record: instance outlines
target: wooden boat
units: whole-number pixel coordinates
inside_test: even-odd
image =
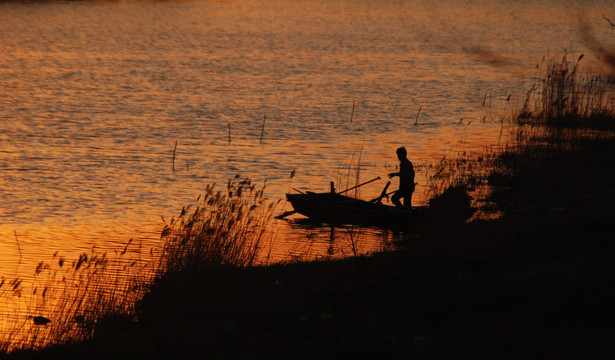
[[[464,222],[472,216],[476,210],[470,206],[470,197],[467,193],[465,186],[457,186],[449,188],[441,194],[431,199],[428,206],[413,207],[409,209],[382,204],[381,200],[387,193],[389,181],[379,197],[371,201],[367,201],[342,195],[345,191],[336,193],[332,182],[331,186],[331,192],[321,193],[308,192],[296,194],[286,194],[287,199],[295,209],[277,217],[282,218],[291,214],[298,213],[307,217],[312,221],[323,222],[331,224],[353,224],[370,226],[371,225],[390,228],[407,228],[420,223],[445,224]],[[375,179],[363,184],[377,180]]]
[[[420,218],[425,217],[429,211],[429,207],[423,206],[410,209],[400,208],[383,204],[378,202],[374,202],[366,201],[349,197],[336,193],[318,193],[308,192],[300,194],[286,194],[287,199],[292,205],[295,212],[305,216],[311,220],[335,224],[347,224],[372,225],[390,227],[404,227],[409,226]]]

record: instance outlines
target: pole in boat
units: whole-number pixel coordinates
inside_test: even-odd
[[[370,183],[381,179],[379,175],[378,177],[357,185],[347,189],[340,192],[337,194],[342,194],[349,191],[353,190],[357,188],[365,185]],[[333,182],[332,185],[332,193],[334,189],[333,188]]]
[[[388,181],[384,188],[383,189],[379,197],[376,198],[371,200],[370,202],[375,203],[381,203],[383,198],[387,196],[387,191],[390,185],[391,185],[391,181]]]

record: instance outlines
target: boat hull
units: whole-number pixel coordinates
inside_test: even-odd
[[[347,224],[370,225],[393,227],[407,227],[412,225],[420,218],[424,217],[428,211],[428,207],[416,207],[411,209],[399,208],[378,203],[374,203],[348,197],[333,193],[313,193],[309,192],[304,194],[287,194],[287,198],[296,212],[309,218],[310,220],[335,224]]]

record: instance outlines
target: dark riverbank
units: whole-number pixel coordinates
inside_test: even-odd
[[[613,220],[615,212],[615,139],[567,140],[567,145],[553,145],[505,155],[502,160],[513,172],[492,176],[490,181],[502,187],[494,198],[507,215],[497,220],[476,222],[453,228],[431,230],[422,237],[408,240],[401,251],[354,259],[253,268],[214,268],[202,273],[160,280],[139,306],[140,319],[136,323],[123,318],[107,320],[93,339],[84,343],[49,348],[38,352],[15,352],[9,358],[128,358],[132,359],[201,358],[341,358],[359,357],[435,359],[439,358],[546,359],[610,358],[615,352],[615,314]]]

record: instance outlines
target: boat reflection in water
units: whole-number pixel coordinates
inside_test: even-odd
[[[281,262],[308,261],[344,258],[351,256],[360,256],[394,250],[404,236],[407,236],[408,232],[374,226],[364,226],[349,224],[333,224],[315,220],[299,215],[285,220],[294,231],[305,234],[301,239],[289,239],[285,242],[286,246],[286,252],[283,258],[278,258]]]

